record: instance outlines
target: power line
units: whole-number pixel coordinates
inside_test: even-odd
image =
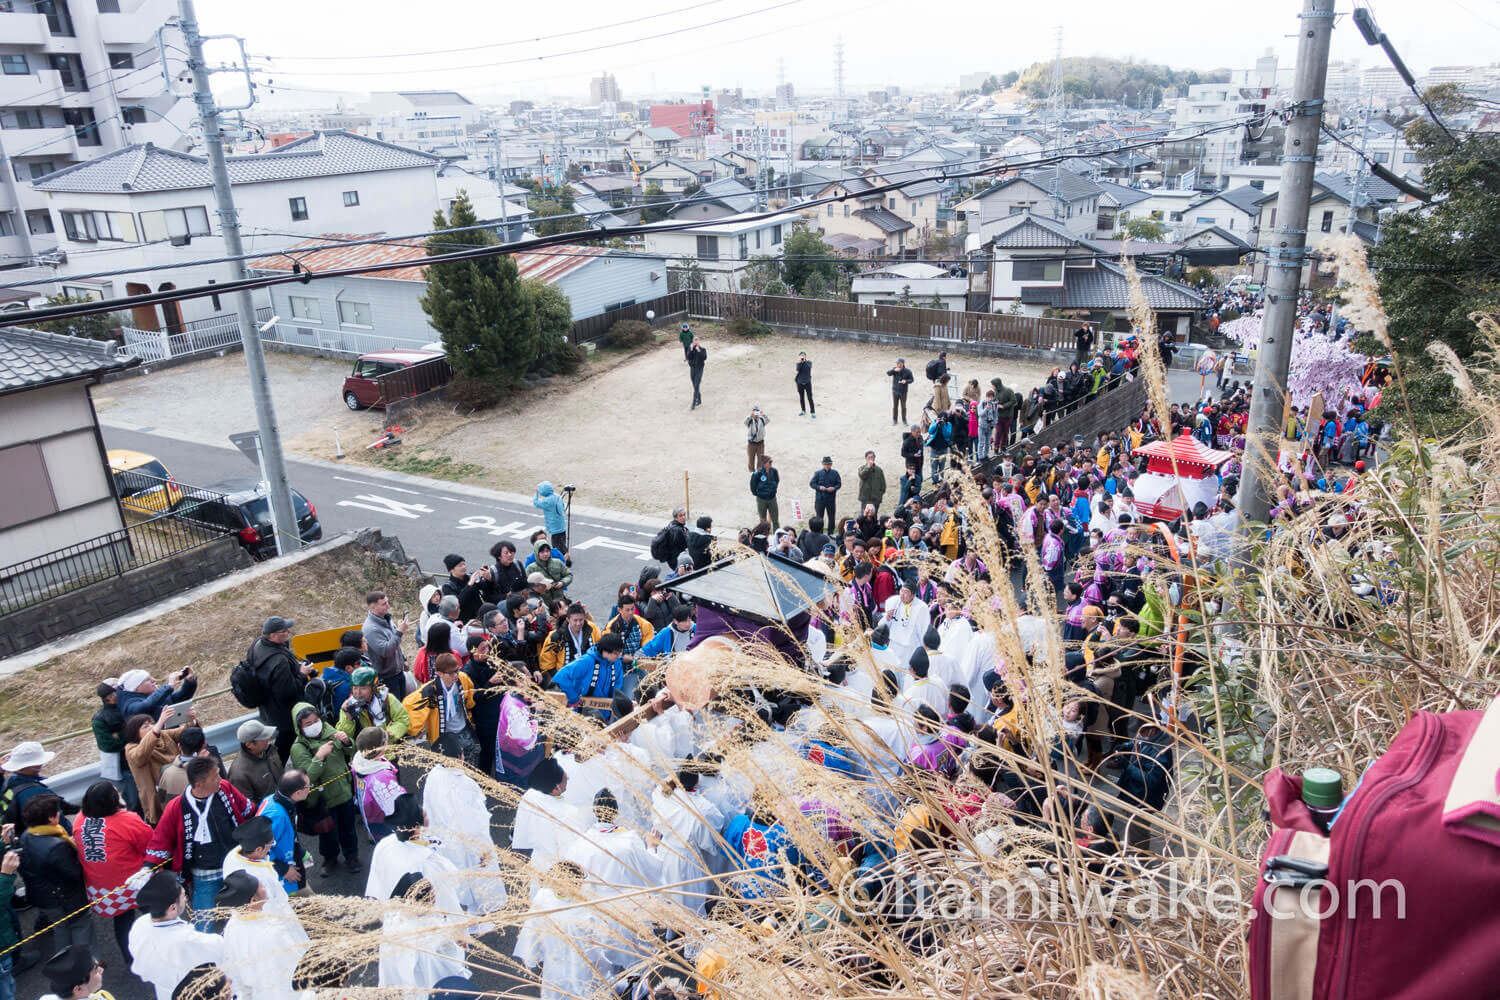
[[[523,39],[441,50],[363,55],[337,56],[266,56],[265,58],[286,61],[342,61],[399,58],[458,54],[494,48],[512,47],[612,29],[687,12],[722,3],[727,0],[705,0],[699,3],[663,12],[597,26]]]
[[[1059,163],[1065,160],[1096,157],[1195,138],[1221,131],[1240,128],[1255,121],[1238,117],[1202,125],[1185,136],[1169,136],[1176,126],[1141,135],[1129,142],[1097,147],[1087,143],[1067,152],[1055,153],[1031,161],[1005,162],[1000,157],[983,157],[954,163],[938,168],[939,176],[933,176],[934,167],[917,165],[901,170],[875,171],[883,177],[917,174],[911,179],[878,190],[893,190],[930,180],[959,180],[1003,171],[1020,170]],[[289,255],[286,248],[276,250],[187,262],[176,262],[67,276],[68,280],[80,281],[242,260],[251,260]],[[431,237],[469,231],[492,229],[499,220],[488,220],[474,225],[386,237],[365,242],[374,243]],[[687,198],[652,204],[655,209],[716,201],[713,195],[695,195]],[[850,174],[831,179],[786,186],[785,190],[822,189],[847,180]],[[569,232],[573,240],[594,241],[611,238],[607,229],[589,229]],[[789,206],[780,211],[790,212],[848,199],[847,195]],[[119,252],[150,244],[124,244],[113,248],[101,248],[81,253]],[[576,213],[542,217],[551,220],[584,219],[595,213]],[[987,163],[991,166],[954,174],[952,167]],[[333,246],[354,244],[335,244],[299,248],[298,253],[310,253]],[[33,280],[0,284],[0,289],[34,284]],[[860,193],[866,197],[877,192],[873,190]],[[658,225],[655,231],[668,231]]]
[[[625,40],[614,41],[563,52],[475,64],[412,69],[400,69],[316,71],[293,71],[296,77],[357,77],[426,74],[441,72],[447,73],[537,62],[583,54],[587,54],[670,37],[734,22],[760,14],[772,12],[801,3],[804,0],[782,0],[776,4],[698,24]]]

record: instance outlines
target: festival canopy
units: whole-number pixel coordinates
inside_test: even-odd
[[[724,560],[665,583],[665,588],[703,605],[766,625],[786,623],[838,593],[839,583],[799,563],[775,554],[765,554],[732,561]]]
[[[1145,516],[1162,520],[1174,520],[1199,501],[1212,506],[1218,490],[1217,468],[1235,456],[1230,452],[1205,447],[1185,430],[1182,435],[1169,441],[1159,440],[1135,449],[1132,454],[1147,457],[1147,471],[1135,480],[1133,491],[1137,509]]]

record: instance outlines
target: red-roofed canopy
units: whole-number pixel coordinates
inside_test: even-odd
[[[1177,475],[1192,478],[1203,478],[1233,457],[1233,452],[1206,448],[1185,429],[1180,436],[1169,441],[1161,440],[1155,441],[1134,450],[1132,455],[1144,455],[1148,460],[1148,471],[1168,475],[1173,475],[1175,461]]]

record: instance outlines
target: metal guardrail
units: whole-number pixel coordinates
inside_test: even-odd
[[[421,349],[426,341],[347,329],[335,329],[299,324],[294,321],[281,321],[263,332],[262,337],[265,342],[304,347],[354,358],[376,351]]]
[[[89,786],[100,779],[99,764],[95,762],[53,775],[47,775],[45,780],[49,788],[69,803],[80,804],[83,796]],[[205,738],[224,756],[239,750],[237,729],[244,722],[258,716],[252,712],[204,727]]]

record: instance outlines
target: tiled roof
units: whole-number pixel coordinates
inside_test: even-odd
[[[880,206],[856,210],[852,215],[862,218],[871,223],[886,233],[898,233],[914,228],[912,223],[899,217],[885,208]]]
[[[1192,232],[1182,241],[1184,246],[1190,245],[1195,238],[1204,234],[1212,234],[1223,240],[1231,246],[1237,249],[1252,249],[1252,245],[1234,233],[1217,226],[1204,226]]]
[[[1126,186],[1117,184],[1107,181],[1099,181],[1095,184],[1100,188],[1102,196],[1106,196],[1115,202],[1117,207],[1124,208],[1149,198],[1151,193]]]
[[[1065,288],[1061,286],[1023,286],[1021,290],[1020,299],[1023,304],[1042,305],[1055,308],[1063,306],[1066,292]]]
[[[857,237],[851,234],[835,233],[823,236],[825,242],[838,252],[871,253],[884,249],[884,242],[875,239]]]
[[[1064,278],[1065,296],[1063,306],[1069,308],[1111,310],[1128,309],[1130,292],[1124,272],[1117,266],[1099,258],[1092,268],[1066,268]],[[1153,275],[1141,274],[1140,278],[1147,303],[1152,309],[1181,311],[1201,309],[1206,301],[1189,287]]]
[[[1000,223],[1001,229],[993,239],[996,249],[1036,249],[1067,248],[1081,243],[1080,238],[1069,231],[1063,224],[1043,217],[1023,213],[1009,217]]]
[[[231,184],[243,184],[389,170],[435,167],[442,159],[420,151],[342,131],[318,132],[268,152],[226,158]],[[32,185],[40,191],[101,193],[170,191],[212,187],[212,178],[206,157],[161,148],[150,144],[130,146],[52,173]]]
[[[1194,208],[1220,198],[1235,208],[1253,216],[1259,214],[1259,203],[1267,198],[1266,192],[1247,185],[1218,192],[1192,204],[1189,208]]]
[[[1058,197],[1071,201],[1092,197],[1099,193],[1099,185],[1087,178],[1066,170],[1046,168],[1025,171],[1021,174],[1022,178]]]
[[[397,264],[421,261],[428,256],[422,239],[399,239],[377,244],[326,246],[330,241],[371,239],[373,235],[326,234],[287,248],[288,256],[267,258],[254,265],[258,270],[290,272],[294,256],[304,269],[314,273],[350,267],[384,264]],[[575,244],[559,245],[513,255],[521,278],[552,283],[596,258],[610,255],[613,251],[606,247]],[[405,267],[370,272],[361,277],[417,281],[425,281],[425,267]],[[307,247],[325,247],[304,253],[298,251]]]
[[[1397,201],[1401,193],[1397,188],[1380,178],[1372,175],[1364,178],[1361,183],[1360,205],[1355,207],[1362,207],[1375,202]],[[1348,174],[1331,174],[1320,172],[1315,174],[1315,184],[1346,203],[1350,202],[1353,192],[1353,180]]]
[[[139,360],[134,358],[120,359],[116,357],[113,341],[97,341],[15,327],[0,327],[0,395],[100,374],[138,364]]]

